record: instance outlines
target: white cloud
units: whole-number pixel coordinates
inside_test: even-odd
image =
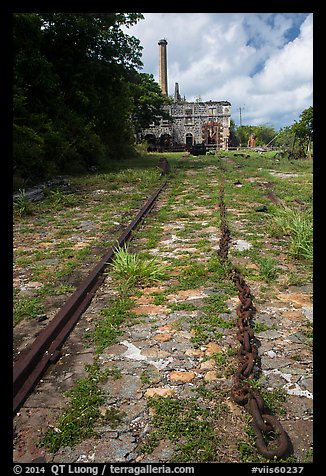
[[[312,77],[313,64],[312,55],[312,22],[311,17],[308,17],[302,26],[300,35],[294,40],[286,45],[280,50],[278,50],[267,60],[263,71],[255,77],[255,86],[259,91],[272,93],[280,89],[290,91],[295,87],[303,82],[309,81]]]
[[[179,83],[180,93],[190,101],[199,96],[204,100],[228,100],[232,103],[233,118],[238,124],[238,108],[244,106],[243,124],[268,123],[276,128],[292,124],[303,110],[312,104],[312,39],[313,21],[312,14],[282,13],[144,13],[145,19],[125,32],[139,38],[143,47],[143,72],[152,73],[158,81],[158,40],[165,37],[168,42],[167,50],[169,94],[173,94],[175,81]]]

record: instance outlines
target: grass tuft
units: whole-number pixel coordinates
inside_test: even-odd
[[[150,259],[146,259],[139,255],[130,253],[126,245],[116,248],[115,255],[112,266],[114,272],[120,279],[124,279],[126,283],[132,286],[135,285],[147,285],[153,282],[159,281],[165,277],[165,272],[161,266],[157,262],[154,258]]]
[[[271,236],[276,236],[286,235],[290,236],[291,242],[290,240],[289,252],[292,256],[298,259],[306,259],[312,262],[313,256],[313,223],[311,210],[301,211],[293,209],[289,207],[284,207],[286,208],[276,210],[269,228],[269,232]]]

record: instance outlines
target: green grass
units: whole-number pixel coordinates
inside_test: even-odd
[[[286,235],[290,237],[289,252],[294,258],[301,259],[305,259],[311,261],[313,260],[313,225],[311,208],[305,211],[297,210],[289,207],[286,207],[276,210],[269,225],[269,234],[273,237],[277,237],[281,235]]]
[[[277,277],[278,273],[278,265],[276,260],[269,256],[264,256],[266,257],[261,257],[256,261],[259,266],[259,272],[261,277],[267,282],[275,281]]]
[[[98,321],[94,331],[89,331],[85,334],[85,338],[95,343],[97,353],[101,353],[105,348],[117,342],[118,338],[122,333],[120,329],[121,324],[131,315],[130,309],[133,302],[129,297],[124,296],[120,296],[111,302],[110,302],[108,307],[100,311],[102,318]]]
[[[68,193],[58,188],[52,190],[45,190],[46,194],[45,204],[59,210],[66,207],[72,207],[80,204],[82,200],[82,197],[77,195],[73,193]]]
[[[31,279],[43,283],[43,293],[34,292],[46,309],[48,296],[56,294],[51,289],[55,286],[59,287],[83,265],[85,260],[94,248],[108,246],[108,233],[112,243],[118,234],[117,230],[109,230],[117,220],[122,226],[127,224],[134,212],[161,182],[159,171],[155,168],[158,157],[145,156],[123,161],[111,161],[108,173],[90,174],[68,177],[71,188],[63,190],[59,188],[53,190],[45,189],[45,198],[37,203],[31,203],[26,199],[24,189],[20,193],[14,203],[15,242],[18,246],[14,253],[15,271],[28,266],[32,271]],[[81,230],[81,235],[90,238],[87,248],[77,251],[68,240],[79,228],[81,221],[93,220],[96,216],[96,230]],[[15,322],[34,314],[35,300],[28,306],[26,302],[18,303],[21,299],[17,294],[15,309]],[[50,241],[56,244],[49,249],[37,250],[38,244],[43,241]],[[159,233],[159,228],[147,245],[154,243]],[[47,259],[52,259],[54,263],[42,263]],[[107,193],[93,193],[99,189]],[[170,160],[176,161],[177,155]],[[55,265],[56,259],[61,265]],[[46,289],[50,291],[47,296]]]
[[[195,398],[190,398],[186,400],[180,400],[170,397],[154,397],[149,399],[148,406],[155,411],[152,419],[152,423],[154,430],[148,437],[142,447],[142,453],[151,453],[158,444],[160,440],[168,438],[175,445],[175,454],[170,462],[215,462],[219,461],[218,451],[219,439],[217,434],[214,428],[220,413],[226,410],[222,405],[213,410],[205,407],[197,402]]]
[[[232,319],[228,320],[218,315],[222,313],[229,313],[229,310],[225,302],[227,295],[223,293],[221,294],[217,294],[204,299],[205,305],[201,310],[203,311],[198,317],[197,315],[195,322],[191,324],[192,335],[191,340],[195,347],[198,347],[211,341],[218,341],[223,335],[223,329],[233,328],[234,324]]]
[[[18,195],[15,199],[13,203],[13,208],[14,214],[18,215],[19,217],[23,217],[32,214],[34,210],[34,207],[32,203],[26,198],[24,189],[20,189]]]
[[[133,325],[136,321],[130,310],[134,304],[129,296],[131,291],[136,295],[145,285],[164,281],[164,291],[154,294],[154,305],[164,304],[167,295],[178,291],[202,287],[216,290],[216,294],[204,300],[204,305],[194,319],[183,313],[178,322],[181,331],[183,322],[194,334],[190,341],[197,347],[212,341],[218,341],[234,324],[235,315],[225,316],[229,311],[225,301],[237,292],[230,278],[230,269],[226,263],[221,263],[216,252],[209,251],[211,244],[204,232],[206,227],[220,227],[217,207],[219,180],[223,171],[226,181],[225,197],[232,238],[248,239],[254,246],[246,253],[231,253],[245,270],[244,258],[259,265],[259,275],[266,283],[257,283],[257,297],[261,298],[265,284],[267,290],[276,288],[287,263],[283,254],[291,255],[291,280],[306,284],[312,253],[311,202],[310,179],[311,164],[283,161],[276,162],[272,156],[252,154],[250,160],[234,156],[235,164],[227,163],[216,157],[191,158],[179,164],[177,160],[182,154],[167,155],[172,168],[165,194],[166,203],[146,220],[146,225],[136,232],[133,237],[143,239],[135,248],[148,250],[158,245],[167,229],[163,226],[174,221],[184,226],[174,232],[179,240],[190,238],[189,247],[196,247],[198,252],[169,260],[164,270],[161,264],[148,253],[131,253],[126,246],[121,252],[120,259],[114,261],[110,270],[115,278],[111,283],[121,294],[109,301],[86,336],[96,349],[96,353],[101,353],[109,346],[118,342],[125,326]],[[78,190],[83,203],[75,208],[63,201],[70,195],[51,194],[42,204],[37,204],[37,214],[21,216],[16,214],[19,233],[30,241],[32,232],[38,234],[51,225],[52,239],[56,244],[53,255],[48,251],[20,254],[21,265],[33,265],[33,261],[49,258],[60,258],[60,268],[54,266],[48,277],[52,284],[35,291],[38,295],[35,301],[22,302],[18,311],[25,317],[42,313],[42,299],[55,294],[55,286],[62,283],[61,292],[72,291],[62,278],[72,273],[72,268],[84,258],[92,247],[104,245],[98,238],[104,236],[115,220],[123,226],[134,213],[129,207],[137,207],[161,181],[155,166],[160,153],[135,160],[117,162],[108,173],[77,177],[72,180]],[[224,457],[219,454],[219,415],[223,406],[217,399],[224,393],[212,385],[198,389],[198,399],[149,399],[149,405],[153,411],[153,431],[144,440],[143,451],[149,453],[164,439],[170,439],[175,449],[174,462],[216,462]],[[70,399],[65,413],[49,431],[48,444],[54,448],[73,445],[94,435],[94,422],[103,417],[112,428],[118,425],[124,416],[118,410],[110,408],[103,414],[104,393],[100,389],[100,371],[91,370],[86,378],[78,381],[75,388],[67,395]],[[76,252],[67,238],[76,230],[81,220],[95,220],[98,227],[98,233],[87,249]],[[291,205],[291,214],[267,201],[264,188],[247,181],[251,177],[272,182],[274,192]],[[248,430],[247,438],[239,443],[239,450],[242,461],[264,461],[256,452],[253,434]],[[233,355],[230,349],[212,355],[218,370],[224,377],[232,374]],[[293,180],[299,183],[287,187],[288,181],[270,175],[271,170],[292,172],[296,169],[301,175]],[[266,398],[269,408],[277,413],[282,404],[282,396],[267,394]],[[167,304],[171,310],[193,311],[197,307],[187,302]],[[154,383],[154,379],[146,369],[139,377],[144,386]],[[295,207],[295,199],[300,197],[300,187],[304,189],[302,211]],[[119,378],[122,372],[114,368],[106,373],[106,378]],[[307,337],[312,337],[312,327],[308,324],[300,329]],[[255,213],[256,204],[268,206],[268,213]],[[256,333],[272,328],[258,323],[253,325]],[[170,283],[165,271],[178,269]],[[192,211],[193,206],[207,207],[196,215]],[[238,178],[244,183],[244,187],[233,187]],[[91,193],[100,188],[107,192],[102,194]],[[79,416],[85,417],[85,422],[78,421]],[[222,153],[232,158],[232,153]]]
[[[44,313],[44,308],[41,301],[40,297],[32,297],[28,298],[22,298],[18,300],[14,303],[13,317],[14,325],[15,325],[23,319],[27,318],[31,319],[36,317],[39,315]]]
[[[62,447],[70,446],[71,447],[94,435],[94,426],[100,414],[98,409],[105,401],[105,395],[99,385],[106,377],[105,373],[101,371],[98,364],[94,364],[86,367],[88,373],[87,377],[79,379],[71,390],[66,392],[66,396],[70,398],[66,409],[60,417],[54,427],[50,427],[45,434],[40,445],[47,448],[52,452],[56,452]]]
[[[115,255],[111,266],[114,273],[118,278],[124,280],[127,285],[147,285],[159,281],[165,277],[165,272],[161,266],[158,263],[155,258],[149,259],[144,259],[144,257],[139,255],[130,253],[126,244],[124,246],[115,248]]]
[[[173,288],[176,290],[185,290],[195,288],[202,286],[206,284],[208,280],[207,272],[207,268],[205,264],[200,263],[196,262],[193,258],[189,261],[189,257],[185,257],[186,261],[185,262],[190,264],[187,268],[183,269],[178,277],[179,283]]]
[[[252,417],[247,414],[244,430],[246,436],[246,440],[239,440],[238,447],[241,462],[248,463],[258,463],[275,462],[265,459],[267,458],[258,453],[255,442],[256,439],[254,431],[252,427]],[[286,393],[283,389],[279,388],[269,391],[262,388],[258,380],[251,380],[249,383],[251,387],[257,390],[262,397],[267,413],[274,415],[277,417],[284,416],[286,411],[283,405],[286,400]],[[288,457],[280,460],[277,462],[292,463],[299,462],[292,454]],[[268,442],[272,443],[273,439],[275,439],[275,435],[271,432],[264,435],[265,441],[268,445]]]

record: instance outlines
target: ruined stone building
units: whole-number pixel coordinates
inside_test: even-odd
[[[175,83],[175,87],[173,103],[164,106],[165,111],[170,114],[173,120],[165,120],[161,119],[160,124],[156,126],[153,124],[149,128],[142,131],[141,139],[147,141],[153,149],[178,150],[190,149],[194,146],[202,144],[208,149],[228,149],[228,144],[231,110],[231,104],[227,101],[204,101],[189,102],[181,98],[178,83]],[[168,96],[167,65],[167,54],[166,50],[167,42],[164,38],[158,42],[159,48],[159,82],[163,96]]]

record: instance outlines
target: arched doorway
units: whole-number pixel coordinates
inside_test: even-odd
[[[160,136],[160,146],[163,148],[171,148],[172,146],[172,138],[170,134],[165,133]]]
[[[144,138],[148,145],[148,149],[146,150],[149,152],[158,150],[157,149],[157,140],[154,134],[146,134]]]
[[[189,147],[191,147],[193,144],[193,135],[191,133],[187,133],[185,137],[186,146]]]

